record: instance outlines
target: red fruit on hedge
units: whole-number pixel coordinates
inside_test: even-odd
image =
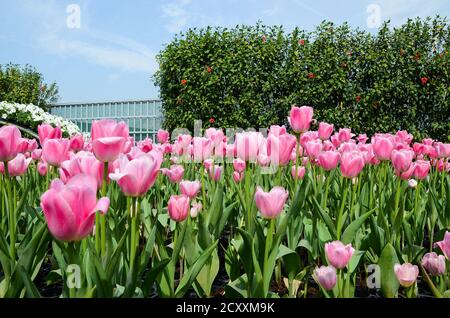
[[[304,45],[305,44],[305,40],[303,39],[301,39],[298,41],[299,45]]]
[[[209,121],[211,124],[215,123],[215,121],[214,117],[211,117],[209,120]]]
[[[429,79],[427,78],[429,77],[421,77],[420,79],[423,86],[424,84],[424,87],[427,83]]]
[[[359,95],[358,94],[355,98],[358,103],[361,99],[361,96]]]
[[[186,79],[182,79],[181,82],[182,85],[186,85],[187,84],[187,80]]]
[[[317,76],[313,73],[308,73],[307,76],[309,79],[315,78]]]
[[[265,43],[267,41],[266,36],[263,35],[262,38],[262,42]]]
[[[207,66],[207,72],[210,73],[212,72],[212,68],[209,66]]]

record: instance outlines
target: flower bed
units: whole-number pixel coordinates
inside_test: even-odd
[[[429,139],[415,142],[408,132],[399,130],[396,134],[354,135],[349,127],[335,132],[333,124],[313,122],[313,108],[293,106],[289,114],[290,134],[284,126],[271,126],[266,137],[262,132],[243,132],[226,137],[221,129],[208,128],[202,138],[180,133],[169,140],[169,132],[161,130],[157,134],[158,144],[149,139],[136,143],[130,138],[127,124],[110,120],[94,121],[88,142],[80,135],[62,138],[61,128],[43,125],[38,128],[41,150],[36,141],[24,139],[13,125],[0,127],[1,192],[0,247],[0,297],[39,296],[84,297],[212,297],[347,297],[374,295],[389,297],[448,296],[450,287],[448,264],[450,253],[450,145]]]

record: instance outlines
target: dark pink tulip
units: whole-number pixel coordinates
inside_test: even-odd
[[[180,189],[181,193],[189,197],[190,199],[194,199],[197,195],[201,188],[201,184],[199,181],[195,180],[196,181],[190,181],[184,180],[180,182]]]
[[[42,147],[47,139],[61,139],[62,137],[62,132],[60,127],[55,127],[55,128],[50,125],[46,124],[43,124],[38,126],[38,130],[39,140],[41,147]]]
[[[184,174],[184,170],[183,166],[179,165],[173,165],[169,168],[171,169],[164,168],[161,168],[160,171],[165,175],[166,175],[171,183],[179,183],[182,179]]]
[[[446,269],[446,265],[445,256],[441,255],[437,255],[435,252],[430,252],[432,253],[427,253],[423,256],[422,260],[422,264],[425,269],[432,274],[432,275],[437,276],[444,274]]]
[[[32,152],[37,149],[38,145],[36,139],[29,139],[27,140],[28,144],[27,151],[30,152]]]
[[[93,230],[96,212],[106,213],[109,206],[109,199],[104,197],[97,201],[96,195],[97,193],[97,185],[95,179],[86,175],[78,175],[73,178],[65,185],[61,180],[57,179],[53,180],[49,190],[44,193],[41,198],[41,207],[44,213],[50,233],[57,239],[63,241],[78,241],[89,235]],[[48,140],[44,143],[47,144]]]
[[[448,231],[447,230],[445,234],[443,240],[435,243],[441,250],[444,254],[447,259],[450,260],[450,232]]]
[[[361,171],[365,165],[365,161],[363,156],[361,152],[357,151],[353,151],[349,152],[346,152],[342,154],[341,153],[340,168],[341,172],[344,177],[349,178],[353,178],[357,176]]]
[[[332,142],[329,140],[325,140],[323,143],[322,150],[325,151],[329,151],[334,150],[336,149]]]
[[[59,171],[60,178],[65,184],[74,176],[80,174],[85,174],[94,177],[97,182],[98,187],[100,188],[103,182],[103,175],[104,167],[103,163],[98,160],[94,155],[88,152],[82,152],[84,151],[76,153],[78,154],[72,158],[61,163]]]
[[[342,269],[346,267],[353,255],[354,250],[351,244],[344,245],[341,241],[334,241],[325,244],[325,251],[327,259],[330,265],[334,266],[335,268]]]
[[[177,222],[179,222],[184,221],[187,217],[189,213],[190,204],[190,200],[188,196],[184,195],[172,195],[169,200],[168,203],[168,212],[171,219]]]
[[[145,138],[145,139],[138,142],[137,145],[137,146],[142,152],[147,153],[153,149],[153,143],[152,139],[148,138]]]
[[[316,159],[322,149],[322,145],[320,141],[308,141],[305,146],[305,152],[308,157],[311,158]]]
[[[157,141],[161,144],[167,143],[169,139],[169,132],[166,130],[159,129],[157,133]]]
[[[405,130],[401,130],[403,131],[397,131],[396,135],[395,136],[397,141],[401,142],[408,145],[412,142],[413,138],[414,137]]]
[[[70,138],[70,150],[77,152],[82,150],[84,147],[84,138],[82,134],[78,134],[73,136]]]
[[[37,168],[39,175],[44,176],[46,175],[48,171],[48,167],[47,163],[43,162],[39,162]]]
[[[240,173],[244,171],[246,167],[246,162],[239,158],[235,158],[237,159],[233,159],[233,169],[238,172]]]
[[[296,144],[296,139],[293,135],[287,134],[283,134],[278,137],[273,135],[272,135],[267,138],[267,155],[270,157],[272,164],[285,166],[290,160],[290,156]]]
[[[422,140],[422,143],[425,145],[432,146],[432,145],[434,141],[434,140],[430,138],[426,138]]]
[[[431,167],[429,161],[421,160],[416,160],[414,164],[414,175],[415,179],[422,180],[426,178],[427,177]]]
[[[8,171],[10,175],[14,177],[24,175],[27,170],[28,166],[32,159],[30,158],[25,158],[24,154],[19,153],[16,157],[8,162]]]
[[[32,159],[37,161],[38,160],[41,158],[42,153],[42,149],[34,149],[36,150],[32,151],[31,155]]]
[[[261,214],[265,218],[272,219],[277,217],[282,212],[287,199],[289,194],[283,187],[278,186],[273,188],[270,192],[266,192],[260,187],[258,187],[255,196],[255,202],[257,207]]]
[[[8,125],[0,127],[0,162],[6,162],[16,157],[19,152],[19,148],[21,140],[21,134],[19,130],[16,126],[12,125]]]
[[[69,141],[66,139],[46,139],[43,146],[42,155],[43,160],[50,165],[54,166],[58,166],[65,160],[69,159]]]
[[[391,158],[392,166],[393,164],[395,170],[399,172],[403,172],[408,170],[412,163],[412,160],[414,156],[414,152],[409,150],[396,150],[394,149],[391,154]]]
[[[25,153],[27,151],[28,145],[28,140],[25,138],[20,138],[19,141],[19,145],[18,147],[19,153]]]
[[[244,174],[237,171],[233,171],[233,175],[232,175],[234,182],[239,183],[243,178]]]
[[[350,141],[353,135],[350,128],[342,128],[340,129],[339,130],[338,135],[337,135],[340,142],[341,143]]]
[[[319,125],[318,131],[319,137],[321,140],[325,140],[329,139],[332,134],[334,129],[334,125],[333,124],[329,124],[325,122],[320,122]]]
[[[418,276],[419,272],[417,265],[413,265],[409,263],[405,263],[401,265],[399,264],[395,264],[394,267],[394,271],[397,278],[400,284],[405,288],[407,288],[414,284]]]
[[[339,152],[333,151],[324,151],[326,152],[321,152],[318,157],[318,162],[320,166],[324,169],[329,171],[336,168],[338,164],[340,157],[340,156]]]
[[[303,106],[299,107],[295,106],[292,106],[288,120],[290,125],[294,132],[301,133],[308,131],[313,117],[313,108],[308,106]]]
[[[376,136],[372,142],[373,146],[373,150],[376,156],[379,160],[386,160],[390,159],[392,150],[394,149],[394,145],[391,139],[391,138],[386,137],[382,136]]]
[[[287,133],[286,131],[286,127],[285,126],[271,125],[269,131],[269,135],[272,135],[278,137]]]
[[[338,135],[336,132],[335,134],[330,137],[330,139],[334,147],[337,148],[341,145],[341,141],[339,140]]]
[[[336,284],[337,280],[337,276],[336,269],[332,266],[321,266],[320,268],[318,267],[314,270],[314,274],[313,275],[316,281],[326,290],[332,290]]]
[[[341,153],[351,151],[358,150],[359,148],[357,144],[353,142],[343,142],[339,147],[339,152]]]
[[[294,179],[303,179],[304,175],[305,175],[306,169],[304,166],[297,166],[297,169],[295,165],[293,165],[291,169],[291,174]]]

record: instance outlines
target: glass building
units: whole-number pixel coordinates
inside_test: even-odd
[[[94,102],[78,103],[61,103],[52,105],[50,111],[52,114],[60,116],[69,120],[78,125],[83,132],[91,132],[91,124],[93,120],[103,119],[108,118],[126,122],[129,126],[130,134],[137,140],[141,140],[150,137],[155,141],[157,131],[161,128],[162,120],[162,104],[160,100],[131,100],[127,101]]]

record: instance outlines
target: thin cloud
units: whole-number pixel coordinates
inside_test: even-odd
[[[177,33],[181,31],[187,24],[190,18],[190,14],[185,7],[190,4],[190,0],[183,0],[181,1],[177,1],[165,4],[161,7],[163,13],[163,17],[168,18],[168,22],[164,27],[171,33]]]
[[[394,1],[390,0],[378,0],[376,3],[380,5],[381,13],[383,20],[391,20],[391,25],[400,25],[406,22],[409,18],[433,16],[442,9],[445,5],[447,0],[436,0],[432,1],[414,0],[398,0]]]

